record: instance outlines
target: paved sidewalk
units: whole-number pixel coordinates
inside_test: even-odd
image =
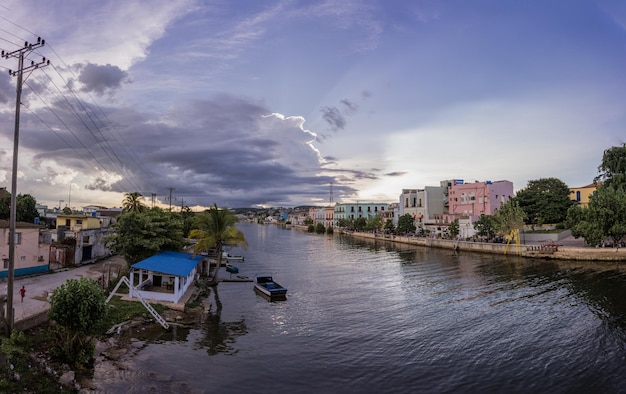
[[[122,265],[126,264],[123,258],[119,256],[111,256],[113,257],[91,264],[82,265],[78,267],[56,272],[27,277],[16,277],[14,283],[14,294],[13,298],[14,316],[14,321],[17,322],[49,310],[50,306],[48,301],[48,297],[55,289],[63,284],[69,279],[78,279],[84,277],[95,279],[101,278],[105,272],[108,274],[110,265]],[[19,290],[23,285],[26,289],[26,293],[22,302]],[[7,279],[5,278],[2,282],[1,287],[3,291],[6,291]]]

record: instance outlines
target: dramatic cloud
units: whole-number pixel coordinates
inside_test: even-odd
[[[109,64],[105,65],[97,65],[89,63],[84,66],[81,71],[78,80],[82,83],[84,92],[94,92],[100,95],[120,88],[123,83],[129,83],[128,74],[118,67]]]
[[[77,207],[90,204],[120,206],[124,193],[137,191],[167,203],[173,188],[172,203],[238,206],[257,205],[300,205],[327,201],[329,184],[341,199],[377,198],[395,201],[400,189],[437,185],[441,179],[509,179],[517,186],[545,176],[559,177],[568,185],[588,185],[596,174],[603,150],[623,142],[626,93],[624,8],[588,0],[567,3],[511,2],[495,7],[488,2],[365,2],[356,0],[311,2],[272,0],[241,5],[237,2],[182,0],[153,0],[148,9],[144,0],[90,2],[71,0],[56,3],[44,12],[36,0],[4,0],[0,28],[1,48],[12,51],[42,35],[47,44],[27,56],[27,62],[46,56],[52,63],[26,75],[21,101],[19,190],[55,207],[61,199]],[[0,59],[0,153],[0,187],[7,186],[11,170],[16,79],[5,71],[17,67],[17,59]]]
[[[289,205],[306,198],[315,198],[326,193],[326,187],[334,178],[323,174],[325,160],[315,146],[316,135],[304,128],[305,118],[273,114],[264,106],[244,98],[220,94],[211,99],[184,102],[174,107],[157,119],[138,113],[108,109],[107,118],[120,127],[105,126],[90,131],[81,126],[81,119],[66,123],[65,127],[58,126],[57,135],[29,130],[24,142],[26,148],[41,152],[34,157],[34,169],[56,160],[57,166],[70,168],[87,176],[85,189],[124,192],[135,189],[145,195],[157,193],[163,202],[165,190],[171,188],[184,197],[186,204],[208,206],[214,202],[230,206],[273,205]],[[74,114],[59,102],[54,110],[60,118],[71,119]],[[54,116],[41,115],[53,128],[57,128]],[[26,116],[24,124],[30,124],[30,117]],[[93,109],[87,108],[87,112],[97,115]],[[95,124],[103,120],[96,118]]]

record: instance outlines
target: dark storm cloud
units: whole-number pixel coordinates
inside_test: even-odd
[[[85,187],[91,190],[127,192],[138,191],[147,197],[155,192],[161,202],[168,196],[168,188],[175,188],[173,196],[187,205],[210,205],[216,203],[221,206],[242,207],[260,204],[287,206],[328,196],[328,185],[333,182],[346,194],[355,192],[350,186],[338,186],[333,176],[327,176],[320,153],[315,147],[316,136],[304,128],[304,118],[273,114],[261,104],[239,97],[220,95],[210,99],[185,102],[156,117],[127,109],[102,108],[111,123],[92,127],[88,117],[77,119],[74,113],[61,102],[54,104],[55,116],[43,113],[38,115],[56,131],[52,132],[27,114],[24,119],[25,129],[24,145],[37,152],[34,159],[37,166],[56,160],[82,174],[93,174]],[[86,105],[85,112],[94,115],[98,112]],[[58,117],[65,121],[59,125]]]
[[[92,183],[85,185],[85,189],[92,190],[110,191],[112,189],[109,183],[106,179],[102,178],[96,178]]]
[[[346,98],[339,101],[339,106],[326,106],[321,108],[322,117],[329,126],[330,130],[334,131],[334,132],[345,129],[347,125],[347,117],[354,115],[359,111],[359,107],[358,103],[352,100]],[[371,93],[365,91],[361,93],[361,97],[364,101],[371,96]]]
[[[78,79],[83,85],[82,91],[93,92],[99,95],[116,90],[121,87],[122,83],[129,82],[127,73],[118,67],[109,64],[105,65],[99,65],[88,63],[81,70]]]
[[[397,177],[405,175],[409,172],[406,171],[398,171],[394,172],[386,173],[385,176],[390,177]]]

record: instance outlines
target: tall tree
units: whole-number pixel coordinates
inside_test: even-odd
[[[590,201],[588,207],[584,208],[577,206],[572,207],[568,212],[568,219],[566,223],[572,231],[572,235],[577,238],[582,236],[587,244],[591,246],[596,246],[602,243],[607,237],[611,239],[614,245],[619,244],[626,235],[626,191],[621,188],[616,189],[606,185],[600,186],[594,194],[590,196]]]
[[[37,202],[31,194],[18,194],[16,198],[16,221],[21,222],[27,222],[32,223],[36,217],[40,217],[36,207]],[[9,192],[5,192],[0,200],[0,219],[8,220],[10,217],[10,203],[11,195]]]
[[[497,231],[496,229],[497,225],[496,220],[494,216],[490,215],[481,214],[478,220],[473,223],[473,226],[479,236],[488,238],[486,240],[491,240],[495,235]]]
[[[552,223],[560,223],[566,220],[568,208],[575,203],[570,197],[570,191],[567,185],[557,178],[542,178],[537,180],[532,180],[528,182],[527,187],[517,192],[515,199],[519,202],[519,206],[526,214],[526,222],[534,224],[539,222]]]
[[[126,193],[122,205],[124,212],[133,212],[140,213],[145,211],[146,207],[144,203],[144,197],[138,192],[133,192],[131,193]]]
[[[129,265],[133,264],[162,251],[180,251],[185,245],[182,229],[182,221],[159,208],[154,208],[143,213],[127,212],[120,215],[117,222],[113,226],[113,234],[106,238],[107,246],[114,252],[123,256]]]
[[[366,220],[366,224],[365,229],[367,231],[374,231],[376,232],[381,230],[383,226],[384,225],[383,220],[379,215],[374,215],[376,216],[370,217]]]
[[[600,173],[594,180],[597,182],[602,181],[605,186],[609,187],[626,189],[626,142],[621,146],[615,146],[604,151],[602,161],[598,169]]]
[[[184,206],[181,210],[180,215],[183,225],[183,235],[184,237],[188,237],[191,230],[191,228],[195,219],[195,214],[188,206]]]
[[[411,215],[407,213],[399,217],[398,220],[397,233],[402,234],[407,233],[411,233],[416,231],[416,228],[414,219]]]
[[[221,266],[223,249],[225,245],[234,245],[247,247],[247,243],[244,234],[235,226],[238,220],[234,213],[227,209],[219,209],[215,203],[214,206],[197,216],[194,228],[190,233],[190,238],[197,239],[198,241],[194,248],[195,254],[207,250],[214,249],[217,254],[217,264],[215,273],[212,281],[217,285],[218,275]]]
[[[458,219],[455,219],[449,226],[448,228],[450,236],[452,239],[456,239],[460,232],[460,228],[459,221]]]
[[[583,237],[588,245],[595,246],[599,245],[607,238],[611,238],[614,244],[619,244],[626,235],[626,144],[604,150],[602,161],[598,169],[600,173],[594,180],[599,183],[595,192],[590,198],[587,208],[573,208],[568,211],[567,224],[575,237]]]
[[[523,228],[526,215],[524,211],[520,207],[518,203],[515,199],[512,199],[501,205],[494,215],[497,225],[497,231],[505,235],[509,235],[511,231]]]
[[[395,232],[395,227],[394,223],[392,219],[387,219],[384,226],[384,230],[388,233],[392,233]]]

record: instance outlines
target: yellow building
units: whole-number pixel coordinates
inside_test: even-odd
[[[579,203],[583,207],[588,205],[590,196],[596,191],[597,187],[603,183],[599,182],[597,183],[592,183],[588,185],[581,187],[574,188],[570,188],[570,198],[575,201]]]
[[[93,216],[79,215],[61,215],[57,215],[57,229],[59,229],[59,226],[65,226],[65,231],[80,231],[90,229],[98,229],[103,227],[102,218]]]

